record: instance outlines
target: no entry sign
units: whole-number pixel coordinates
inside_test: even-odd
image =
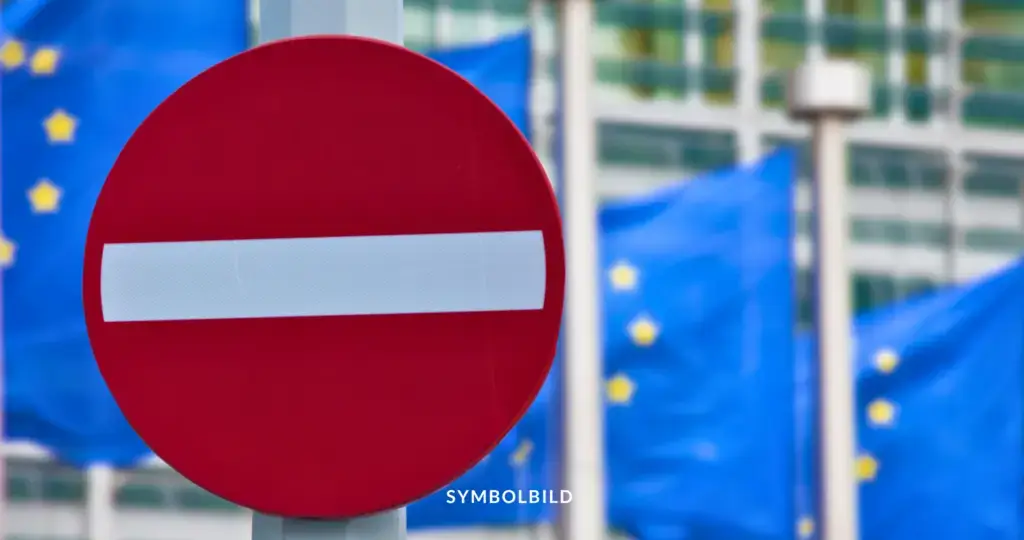
[[[224,498],[259,511],[289,517],[345,518],[412,503],[456,478],[489,452],[528,408],[550,369],[560,323],[565,272],[560,223],[554,196],[540,164],[514,125],[467,81],[429,59],[396,46],[361,38],[317,37],[276,42],[235,56],[194,78],[157,108],[129,140],[105,183],[92,216],[85,254],[84,297],[89,336],[100,370],[127,419],[158,456],[198,485]]]

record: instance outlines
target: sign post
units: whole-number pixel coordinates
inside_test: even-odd
[[[403,507],[450,484],[492,451],[528,409],[548,376],[556,349],[564,299],[565,258],[559,208],[540,161],[514,123],[471,83],[435,61],[397,45],[401,2],[376,0],[263,2],[263,39],[283,33],[271,20],[319,35],[275,40],[232,57],[195,77],[156,108],[129,139],[110,172],[94,208],[86,242],[83,289],[86,324],[99,369],[126,419],[157,456],[192,482],[214,494],[254,511],[253,540],[396,540],[406,537]],[[375,38],[321,34],[351,24]]]
[[[259,11],[258,40],[260,44],[291,37],[325,34],[351,35],[374,38],[401,45],[404,41],[404,0],[258,0]],[[254,513],[252,540],[406,540],[405,508],[401,508],[351,522],[328,521],[312,522]]]

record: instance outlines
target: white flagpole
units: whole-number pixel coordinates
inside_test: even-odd
[[[107,464],[98,463],[88,466],[86,473],[87,489],[86,512],[87,539],[92,540],[114,540],[115,532],[115,503],[114,498],[116,486],[116,473],[113,467]]]
[[[815,291],[815,334],[819,369],[818,380],[819,411],[818,415],[819,459],[822,482],[819,498],[819,518],[823,523],[821,540],[859,540],[858,486],[854,473],[855,444],[855,397],[852,359],[850,282],[847,255],[849,243],[847,201],[847,141],[843,130],[845,122],[870,111],[870,76],[862,66],[849,62],[816,60],[802,66],[793,74],[789,89],[789,107],[791,116],[811,122],[814,154],[814,210],[815,226],[814,259],[816,284]]]
[[[572,493],[573,503],[560,508],[560,533],[563,540],[603,540],[606,536],[604,473],[604,423],[602,359],[599,350],[600,342],[598,289],[596,171],[596,126],[592,109],[593,61],[590,42],[594,9],[593,0],[559,0],[559,31],[561,66],[562,162],[561,197],[567,254],[566,316],[564,329],[563,388],[564,409],[563,432],[563,487]]]

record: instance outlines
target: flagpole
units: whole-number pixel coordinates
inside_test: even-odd
[[[591,101],[593,78],[593,62],[590,42],[594,9],[593,0],[558,0],[561,62],[562,161],[561,196],[567,255],[566,317],[563,336],[565,346],[563,386],[564,411],[563,434],[562,487],[572,493],[573,503],[560,508],[559,523],[560,536],[565,540],[603,540],[606,536],[605,507],[602,360],[598,350],[600,344],[598,291],[596,171],[596,130]]]
[[[112,540],[115,536],[116,506],[115,508],[116,470],[110,465],[103,462],[89,465],[86,472],[87,491],[86,510],[86,531],[88,540]]]
[[[404,41],[404,0],[258,0],[258,39],[260,44],[289,37],[330,34],[369,37],[401,45]],[[406,514],[404,507],[378,514],[345,520],[319,520],[286,518],[254,512],[252,523],[252,540],[403,540],[407,539]]]
[[[857,540],[859,536],[858,486],[854,473],[856,440],[855,425],[855,400],[851,336],[852,324],[849,269],[847,255],[849,243],[847,201],[847,143],[842,124],[871,111],[870,74],[860,65],[845,61],[817,60],[803,65],[794,73],[789,86],[789,112],[794,118],[811,122],[814,169],[813,187],[814,191],[815,338],[818,363],[818,455],[821,484],[819,491],[818,512],[823,540]]]

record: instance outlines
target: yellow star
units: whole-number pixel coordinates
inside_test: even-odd
[[[16,244],[4,236],[0,234],[0,268],[6,269],[13,266],[15,258]]]
[[[26,52],[24,44],[18,40],[8,39],[0,47],[0,66],[8,70],[12,70],[18,68],[25,62]]]
[[[880,466],[879,462],[872,456],[868,454],[860,454],[855,461],[855,473],[858,480],[864,482],[874,481],[877,476]]]
[[[27,194],[33,213],[54,213],[58,210],[61,198],[63,194],[62,190],[48,179],[44,178],[38,181],[33,187],[28,190]]]
[[[896,352],[890,349],[883,349],[874,355],[874,363],[877,370],[884,374],[891,374],[897,367],[900,361],[899,357]]]
[[[626,374],[618,373],[606,381],[606,394],[609,402],[615,404],[628,404],[631,400],[636,390],[636,385]]]
[[[799,519],[797,526],[799,538],[807,540],[812,537],[815,531],[815,521],[809,516],[804,516]]]
[[[896,413],[896,408],[894,404],[887,400],[883,399],[877,399],[868,404],[867,413],[869,422],[874,426],[882,426],[887,427],[893,425]]]
[[[647,347],[652,345],[656,340],[660,331],[656,323],[646,316],[640,316],[630,323],[628,328],[628,332],[634,344],[638,346]]]
[[[534,448],[533,442],[525,438],[517,447],[510,457],[510,464],[516,467],[521,467],[526,464]]]
[[[613,266],[609,271],[609,278],[613,289],[617,291],[627,291],[634,290],[637,285],[639,272],[637,268],[624,261],[620,261]]]
[[[29,60],[29,70],[35,75],[51,75],[55,73],[60,55],[58,49],[51,47],[43,47],[36,50]]]
[[[74,141],[75,133],[78,124],[78,120],[62,109],[57,109],[49,116],[44,120],[43,125],[47,138],[50,143],[68,143]]]

